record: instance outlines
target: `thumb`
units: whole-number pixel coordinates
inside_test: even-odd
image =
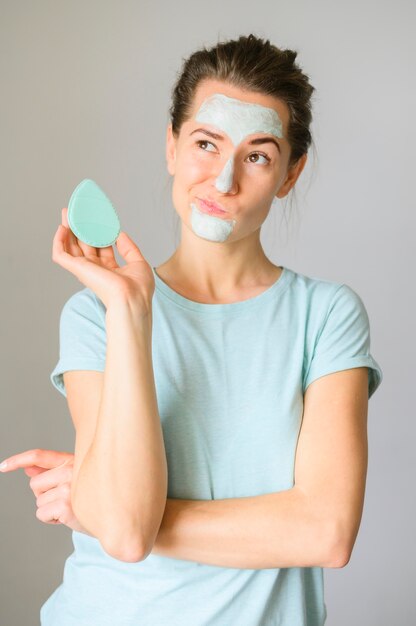
[[[119,252],[123,258],[127,263],[131,263],[141,261],[146,261],[144,257],[139,249],[132,239],[128,236],[126,232],[121,231],[116,241],[117,248]]]

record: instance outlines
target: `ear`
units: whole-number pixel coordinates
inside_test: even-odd
[[[290,169],[284,182],[279,189],[278,193],[276,193],[276,197],[281,198],[287,195],[290,190],[295,184],[297,180],[305,166],[307,159],[307,153],[304,153],[298,160]]]
[[[166,155],[167,167],[169,174],[173,176],[175,173],[176,149],[176,141],[173,135],[172,130],[172,124],[170,123],[167,128],[166,137]]]

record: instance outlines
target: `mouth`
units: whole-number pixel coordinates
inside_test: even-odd
[[[200,210],[206,213],[220,215],[224,215],[228,212],[216,203],[196,197]]]

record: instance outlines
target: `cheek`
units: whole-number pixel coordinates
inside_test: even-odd
[[[197,181],[210,175],[212,171],[212,159],[210,156],[196,150],[190,149],[188,151],[184,151],[181,156],[180,173],[181,179],[185,181]]]
[[[209,173],[206,162],[204,164],[203,159],[199,159],[194,156],[189,154],[183,155],[177,163],[172,189],[173,200],[177,210],[188,208],[189,197],[197,186],[205,181]]]

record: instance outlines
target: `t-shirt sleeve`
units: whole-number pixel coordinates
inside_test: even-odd
[[[66,392],[63,377],[63,372],[71,370],[88,370],[105,371],[106,345],[105,307],[90,288],[86,288],[73,294],[65,303],[61,311],[59,325],[59,360],[50,375],[51,383],[66,397]]]
[[[336,291],[332,298],[323,324],[318,335],[308,369],[305,376],[304,385],[304,391],[309,384],[318,378],[328,374],[346,369],[364,366],[368,366],[368,389],[370,398],[382,381],[383,375],[381,368],[370,353],[370,327],[368,314],[361,298],[353,289],[346,284],[342,284]]]

